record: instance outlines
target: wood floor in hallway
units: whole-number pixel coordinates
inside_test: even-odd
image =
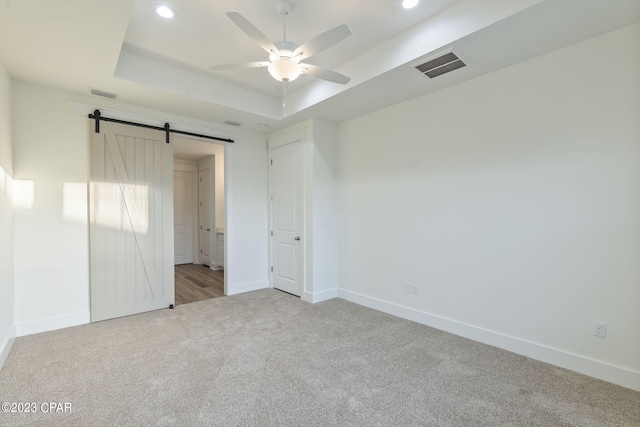
[[[176,305],[185,304],[217,297],[224,296],[224,270],[212,270],[208,267],[203,265],[189,264],[175,265],[175,301]]]

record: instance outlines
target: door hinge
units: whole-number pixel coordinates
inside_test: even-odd
[[[203,180],[201,176],[200,178],[200,182],[204,181]]]
[[[273,195],[270,195],[270,201],[273,201]]]
[[[273,267],[272,265],[270,269],[271,271],[272,273],[273,271]]]
[[[270,162],[271,165],[273,165],[273,159],[271,159]]]
[[[273,238],[273,231],[271,231],[270,234]]]
[[[203,253],[203,250],[201,248],[200,253]]]

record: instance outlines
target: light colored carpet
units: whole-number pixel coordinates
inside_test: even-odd
[[[261,291],[198,302],[160,311],[18,338],[0,375],[0,402],[70,402],[73,413],[35,414],[0,413],[0,425],[131,426],[163,425],[284,426],[640,426],[640,393],[539,362],[337,299],[314,305],[274,290]]]

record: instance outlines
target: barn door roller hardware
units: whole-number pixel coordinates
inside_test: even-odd
[[[100,121],[112,122],[122,124],[151,129],[162,131],[164,131],[166,136],[166,143],[170,143],[170,133],[174,133],[207,139],[215,140],[224,142],[233,143],[235,140],[193,133],[170,128],[169,123],[165,123],[163,127],[155,126],[132,122],[122,120],[103,117],[98,109],[96,109],[93,114],[87,115],[91,119],[95,119],[95,133],[100,133]]]

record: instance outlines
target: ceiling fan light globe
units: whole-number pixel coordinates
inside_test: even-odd
[[[287,58],[282,58],[278,60],[273,62],[267,67],[270,74],[273,78],[279,81],[284,82],[288,82],[292,81],[296,79],[300,76],[302,70],[298,63]]]
[[[402,2],[401,3],[403,8],[407,9],[411,9],[417,7],[420,2],[420,0],[402,0]]]
[[[170,19],[175,18],[176,14],[175,10],[174,10],[168,6],[160,4],[156,4],[158,5],[155,5],[155,10],[158,15],[166,19]]]

